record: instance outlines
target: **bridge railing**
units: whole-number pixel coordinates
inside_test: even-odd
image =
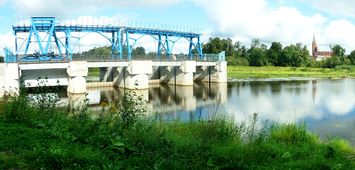
[[[69,61],[65,55],[59,56],[61,55],[51,55],[47,56],[33,55],[23,55],[25,54],[17,55],[12,54],[10,55],[6,55],[4,58],[5,63],[42,63],[46,62],[51,63],[56,63],[67,62]]]
[[[78,54],[74,54],[70,57],[63,55],[57,55],[43,56],[34,54],[28,55],[19,55],[7,54],[4,59],[6,63],[65,63],[71,61],[77,61],[100,62],[127,62],[133,60],[148,60],[164,62],[171,61],[169,62],[190,60],[200,62],[211,62],[224,61],[225,59],[223,54],[204,54],[201,56],[197,54],[195,55],[180,54],[164,55],[157,56],[156,54],[148,54],[134,55],[129,58],[128,56],[124,56],[123,55],[121,59],[118,55],[98,55]]]
[[[154,54],[134,55],[130,58],[129,59],[126,55],[121,58],[119,56],[103,55],[89,55],[82,54],[78,55],[73,55],[72,60],[75,61],[79,61],[100,62],[122,62],[134,60],[141,60],[164,61],[171,61],[169,62],[177,61],[183,61],[188,60],[200,62],[208,62],[225,61],[224,56],[222,57],[218,54],[205,54],[201,56],[197,54],[197,55],[178,54],[174,54],[169,56],[165,55],[161,55],[159,56]]]

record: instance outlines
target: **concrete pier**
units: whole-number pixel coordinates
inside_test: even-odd
[[[118,78],[115,78],[118,86],[123,88],[140,90],[144,89],[148,89],[149,85],[149,75],[153,73],[152,65],[152,61],[131,61],[128,66],[129,67],[123,68],[119,68],[118,70],[119,74],[117,74]]]
[[[67,89],[68,93],[78,94],[82,93],[86,93],[86,78],[84,78],[88,75],[88,71],[87,62],[85,61],[72,61],[71,63],[70,61],[68,68],[67,67],[68,81],[68,87]]]
[[[189,86],[193,85],[194,81],[194,74],[196,71],[196,62],[194,61],[182,61],[180,66],[164,66],[160,68],[160,82],[163,83],[172,84],[176,85]]]
[[[175,76],[174,80],[169,81],[169,84],[173,84],[187,86],[192,86],[194,82],[193,75],[196,70],[196,62],[194,61],[183,61],[181,65],[178,69],[175,70]]]
[[[197,81],[205,82],[218,83],[226,83],[228,79],[227,76],[227,62],[225,61],[219,61],[213,66],[201,66],[197,67],[196,72],[194,76],[194,80]]]

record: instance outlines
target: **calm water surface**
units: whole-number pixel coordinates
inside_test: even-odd
[[[148,101],[147,108],[156,115],[159,119],[172,120],[178,119],[186,121],[203,119],[207,119],[219,113],[229,114],[238,122],[251,119],[253,113],[259,113],[259,121],[293,122],[305,122],[310,130],[318,134],[324,139],[328,137],[339,137],[347,139],[355,146],[355,79],[343,79],[341,80],[321,80],[275,81],[255,81],[233,82],[222,84],[198,84],[188,87],[165,85],[157,85],[149,88],[149,90],[136,91],[137,94],[141,95]],[[87,97],[92,108],[100,109],[103,104],[119,100],[120,96],[126,92],[122,89],[110,88],[100,88],[96,89],[89,89]],[[74,95],[66,98],[72,104],[86,96],[80,96]]]

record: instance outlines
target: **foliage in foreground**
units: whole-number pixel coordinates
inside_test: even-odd
[[[354,169],[354,160],[350,160],[354,154],[354,150],[347,142],[337,139],[322,143],[317,136],[309,133],[303,125],[289,124],[277,124],[270,126],[265,126],[258,131],[256,127],[256,114],[248,126],[247,123],[236,124],[227,119],[215,119],[206,121],[186,122],[177,121],[171,122],[161,122],[141,115],[144,111],[140,106],[141,100],[133,95],[127,95],[119,104],[114,104],[98,113],[93,114],[85,106],[73,112],[51,106],[47,107],[37,103],[30,102],[28,98],[23,96],[13,97],[3,102],[0,106],[1,117],[0,122],[0,169],[137,169]],[[43,98],[40,102],[44,102]]]

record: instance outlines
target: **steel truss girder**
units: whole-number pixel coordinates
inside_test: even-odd
[[[40,50],[40,54],[44,56],[48,55],[50,44],[53,37],[61,57],[63,53],[62,48],[65,48],[65,59],[72,60],[73,49],[70,41],[73,37],[70,35],[74,32],[95,32],[106,38],[111,44],[111,52],[112,58],[117,58],[122,59],[123,55],[123,46],[125,46],[127,50],[127,57],[130,61],[132,57],[132,51],[136,44],[142,37],[147,35],[153,37],[158,42],[157,53],[157,57],[160,57],[163,48],[165,49],[167,57],[171,56],[176,42],[183,38],[189,41],[189,55],[192,59],[193,48],[196,49],[200,57],[202,57],[202,45],[200,41],[200,34],[185,32],[148,28],[144,28],[120,26],[112,26],[68,25],[57,25],[55,17],[32,17],[31,26],[13,26],[15,38],[18,33],[29,33],[25,49],[25,55],[27,56],[33,35],[36,39]],[[65,43],[62,42],[57,36],[58,31],[65,33]],[[41,40],[38,32],[46,32],[48,35],[47,40]],[[16,55],[19,49],[17,44],[18,40],[17,37],[15,40]],[[132,35],[140,35],[140,38],[133,38]],[[110,36],[104,35],[110,32]],[[172,40],[174,36],[177,40]],[[125,39],[124,43],[122,40]]]
[[[30,30],[29,31],[29,36],[27,39],[26,47],[25,52],[25,56],[27,56],[32,37],[33,35],[36,38],[38,47],[39,47],[39,55],[41,56],[37,56],[40,61],[43,57],[46,58],[48,57],[49,49],[51,43],[52,37],[53,37],[59,52],[59,55],[62,56],[62,53],[60,45],[58,39],[54,30],[56,25],[56,19],[53,17],[32,17]],[[46,34],[45,38],[41,40],[40,32],[45,32]],[[16,48],[16,52],[18,51],[17,47],[18,47],[17,43],[17,39],[16,37],[15,43]],[[42,26],[43,27],[49,28],[46,30],[42,30]],[[14,31],[15,35],[16,36],[18,32]],[[47,39],[47,40],[44,39],[48,38]]]

